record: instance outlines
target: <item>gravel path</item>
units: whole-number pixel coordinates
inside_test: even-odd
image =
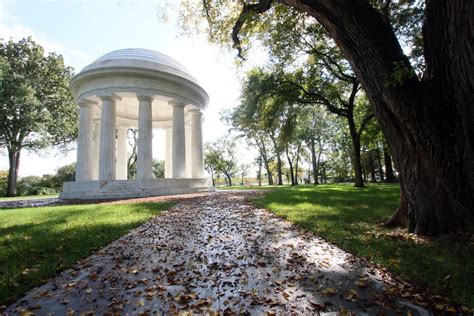
[[[411,286],[394,279],[389,274],[367,264],[319,238],[299,230],[289,223],[265,210],[256,208],[245,200],[256,192],[215,192],[183,200],[174,207],[149,221],[76,265],[73,269],[67,270],[50,282],[32,291],[7,309],[7,313],[15,314],[25,310],[37,314],[72,315],[113,313],[124,314],[176,314],[186,311],[201,314],[208,314],[217,311],[224,315],[237,314],[326,314],[331,315],[341,311],[373,315],[381,312],[386,315],[410,312],[414,315],[429,315],[426,310],[400,297],[399,288],[413,296]]]

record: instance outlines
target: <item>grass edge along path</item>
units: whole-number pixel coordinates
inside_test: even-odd
[[[60,272],[70,267],[79,260],[86,257],[140,225],[173,205],[171,202],[146,202],[142,203],[69,205],[34,208],[5,209],[0,211],[0,307],[10,303],[36,286],[40,285]]]
[[[446,235],[435,238],[421,238],[400,229],[392,230],[381,227],[380,223],[387,220],[398,206],[399,192],[398,185],[379,184],[381,185],[369,185],[365,188],[356,188],[351,185],[329,185],[286,187],[278,187],[271,191],[266,191],[263,196],[252,199],[252,203],[269,210],[300,227],[317,235],[349,252],[361,257],[365,257],[395,273],[401,275],[411,281],[429,288],[435,293],[448,298],[454,302],[474,308],[474,241],[473,236]]]

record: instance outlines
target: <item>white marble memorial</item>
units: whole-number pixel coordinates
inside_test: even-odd
[[[115,199],[199,192],[208,190],[210,185],[209,179],[204,178],[203,165],[202,115],[209,102],[207,93],[180,63],[170,57],[158,52],[144,49],[122,49],[104,55],[85,68],[72,79],[71,89],[79,108],[79,125],[76,172],[76,181],[64,183],[61,199]],[[154,129],[163,129],[165,133],[165,179],[155,179],[153,173],[152,141]],[[138,128],[137,165],[137,180],[127,180],[127,132],[129,128]]]

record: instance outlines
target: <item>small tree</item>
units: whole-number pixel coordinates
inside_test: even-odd
[[[129,144],[132,149],[132,151],[128,153],[127,162],[127,168],[128,172],[127,176],[129,180],[134,179],[136,178],[137,170],[137,154],[138,134],[138,130],[136,129],[128,129],[127,133]]]
[[[9,159],[9,172],[6,196],[15,196],[20,160],[21,149],[36,150],[53,145],[64,145],[76,139],[77,133],[77,113],[73,98],[69,90],[69,83],[73,73],[72,68],[65,66],[62,56],[54,53],[45,56],[43,48],[28,37],[16,43],[11,40],[0,44],[0,147],[7,148]]]
[[[212,143],[206,144],[205,149],[205,166],[206,170],[212,174],[217,174],[221,173],[226,177],[228,186],[232,186],[232,179],[237,171],[236,146],[237,146],[235,138],[230,138],[227,134],[216,141]]]
[[[204,153],[205,151],[204,158],[204,165],[205,169],[211,176],[212,181],[212,185],[214,186],[216,185],[215,180],[216,176],[218,176],[218,173],[216,169],[219,156],[218,152],[215,150],[211,144],[207,143],[204,147]]]
[[[251,169],[251,165],[249,164],[241,164],[239,167],[239,171],[241,178],[241,183],[243,186],[244,182],[244,177],[248,174]]]

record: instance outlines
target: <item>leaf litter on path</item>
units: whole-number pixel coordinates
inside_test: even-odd
[[[6,313],[64,314],[105,313],[138,314],[164,313],[171,314],[269,314],[312,314],[336,312],[345,313],[430,315],[430,310],[447,311],[452,307],[443,300],[435,302],[409,284],[394,277],[385,271],[365,262],[313,235],[298,229],[290,223],[248,202],[257,192],[212,192],[183,199],[176,205],[67,270],[53,280],[34,290],[7,308]]]

